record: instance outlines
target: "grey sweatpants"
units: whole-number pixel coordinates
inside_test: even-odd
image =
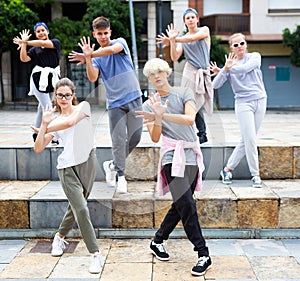
[[[97,252],[99,248],[97,243],[94,229],[90,217],[89,210],[87,204],[87,199],[92,189],[96,174],[96,159],[94,148],[91,152],[87,161],[78,165],[58,170],[59,177],[64,191],[68,199],[69,203],[67,210],[59,228],[59,233],[66,236],[73,227],[76,220],[81,233],[81,234],[89,252],[92,253]]]
[[[226,165],[230,170],[234,170],[244,156],[246,156],[247,161],[251,175],[255,176],[259,175],[259,169],[258,152],[256,140],[258,131],[265,115],[266,109],[267,99],[265,98],[260,99],[245,103],[235,103],[235,111],[238,121],[242,137],[241,141],[238,144],[233,151]]]
[[[139,98],[119,107],[108,110],[110,133],[112,141],[112,145],[113,159],[116,171],[118,171],[119,176],[124,175],[126,160],[127,157],[136,146],[139,142],[141,137],[143,125],[143,120],[140,118],[136,118],[136,114],[135,111],[142,110],[142,102],[141,98]]]

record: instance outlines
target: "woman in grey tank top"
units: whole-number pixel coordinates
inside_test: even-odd
[[[211,41],[209,28],[206,26],[198,27],[199,21],[199,16],[197,11],[192,8],[187,8],[183,14],[183,20],[187,28],[187,33],[181,36],[180,36],[174,25],[170,24],[166,30],[167,36],[164,34],[158,35],[157,39],[158,43],[162,43],[170,46],[170,53],[172,61],[178,61],[178,60],[184,52],[184,54],[186,61],[182,76],[181,87],[187,87],[193,90],[195,97],[197,112],[195,121],[198,131],[198,135],[200,143],[207,142],[206,127],[202,110],[205,109],[207,113],[211,114],[213,110],[213,91],[212,87],[209,67],[210,55],[210,49]]]

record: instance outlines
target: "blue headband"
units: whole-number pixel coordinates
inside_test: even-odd
[[[191,8],[189,8],[185,10],[183,14],[183,19],[184,19],[186,14],[190,13],[194,13],[198,18],[198,13],[195,9]]]
[[[35,24],[34,28],[34,32],[36,32],[37,27],[41,26],[45,27],[46,30],[49,30],[48,26],[43,22],[39,22]]]

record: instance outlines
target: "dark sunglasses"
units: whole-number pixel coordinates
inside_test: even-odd
[[[65,98],[66,100],[70,100],[72,96],[72,94],[68,93],[67,94],[57,93],[56,95],[57,99],[61,99]]]
[[[244,41],[242,41],[238,43],[234,43],[231,45],[233,48],[237,48],[237,47],[245,45],[247,43]]]

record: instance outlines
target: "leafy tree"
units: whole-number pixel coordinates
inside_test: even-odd
[[[221,38],[215,36],[211,36],[211,46],[210,59],[211,61],[215,61],[217,64],[218,65],[224,65],[225,61],[225,54],[227,54],[227,49],[222,45],[221,44]]]
[[[27,26],[33,26],[38,19],[38,15],[33,12],[24,4],[22,0],[1,0],[0,3],[0,93],[1,95],[0,102],[3,102],[3,92],[2,69],[2,54],[7,51],[16,51],[16,46],[13,42],[13,38],[18,35],[19,32]]]
[[[82,27],[83,25],[81,21],[75,21],[71,20],[66,17],[62,17],[64,18],[55,19],[48,24],[49,29],[52,36],[60,40],[61,44],[61,75],[70,77],[70,66],[67,62],[67,55],[73,50],[80,51],[78,45],[79,40],[82,36],[87,34],[82,32]]]
[[[283,45],[291,48],[292,49],[290,57],[291,64],[297,67],[300,67],[300,25],[297,25],[296,30],[293,32],[292,32],[287,28],[283,30]]]
[[[59,39],[61,43],[62,53],[64,55],[68,55],[70,51],[76,49],[80,38],[84,35],[86,35],[87,34],[82,34],[82,22],[78,21],[74,21],[67,18],[68,17],[62,17],[64,18],[55,19],[48,24],[50,32],[52,33],[55,38]]]

